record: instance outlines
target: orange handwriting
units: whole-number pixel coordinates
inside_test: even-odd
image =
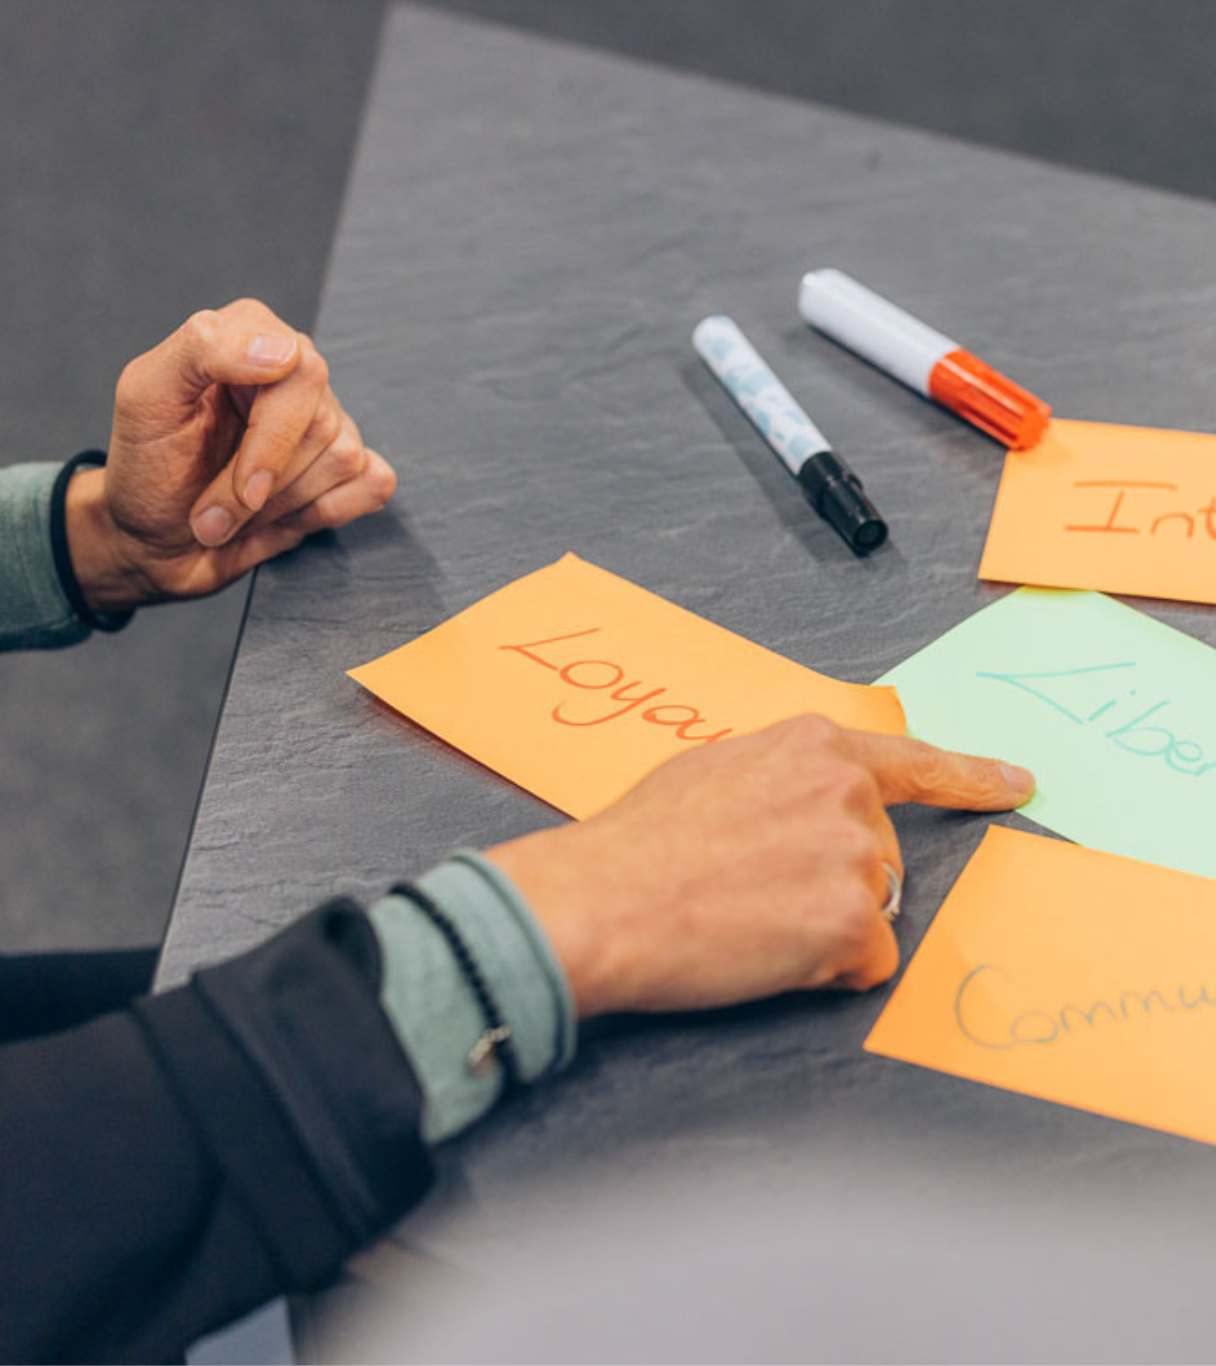
[[[1166,492],[1177,492],[1178,485],[1172,483],[1128,480],[1087,480],[1073,482],[1073,488],[1110,490],[1113,496],[1104,522],[1085,524],[1066,524],[1065,530],[1073,532],[1091,532],[1125,534],[1142,534],[1146,518],[1148,535],[1155,536],[1165,528],[1171,528],[1187,539],[1193,539],[1198,524],[1210,540],[1216,541],[1216,494],[1205,506],[1190,510],[1178,508],[1163,510],[1160,500],[1151,496]],[[1141,526],[1119,521],[1130,491],[1135,491],[1134,498],[1139,516],[1133,517],[1130,508],[1126,515],[1133,523],[1140,521]]]
[[[597,627],[526,643],[499,645],[499,649],[516,653],[556,674],[563,683],[578,691],[603,693],[610,702],[624,705],[606,710],[603,714],[579,718],[568,714],[566,702],[559,702],[549,715],[558,724],[575,727],[589,727],[611,722],[667,693],[666,686],[649,688],[638,679],[626,681],[626,669],[612,660],[597,658],[581,658],[562,663],[555,660],[552,652],[536,653],[543,648],[597,634],[602,629]],[[673,728],[677,738],[685,741],[711,743],[731,734],[733,728],[697,733],[695,728],[709,725],[696,706],[669,701],[649,707],[639,715],[643,722]]]

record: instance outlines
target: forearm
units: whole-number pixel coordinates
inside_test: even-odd
[[[423,1094],[423,1134],[430,1143],[444,1140],[469,1125],[493,1105],[503,1089],[503,1070],[492,1057],[484,1068],[471,1068],[468,1055],[487,1028],[484,1012],[443,935],[407,896],[389,896],[376,903],[369,912],[385,957],[381,1001],[414,1065]],[[486,858],[470,851],[460,851],[418,880],[417,888],[439,906],[464,942],[509,1031],[522,1082],[535,1082],[562,1069],[572,1058],[576,1044],[575,1009],[565,974],[545,934],[512,882]]]
[[[132,609],[150,597],[135,560],[123,550],[127,542],[113,522],[105,496],[105,470],[83,466],[69,472],[61,464],[24,464],[0,471],[0,649],[56,648],[79,642],[96,626],[108,630],[118,629]]]
[[[430,1166],[419,1134],[421,1095],[410,1066],[378,1003],[380,953],[366,917],[349,905],[323,908],[250,954],[199,975],[190,985],[66,1032],[0,1049],[0,1219],[7,1234],[0,1258],[0,1360],[159,1360],[179,1358],[190,1342],[279,1293],[315,1287],[330,1278],[348,1255],[402,1215],[426,1189]]]
[[[406,1212],[425,1190],[431,1172],[424,1144],[452,1136],[494,1104],[503,1084],[497,1065],[475,1074],[466,1059],[485,1026],[478,1004],[446,941],[408,897],[384,897],[366,918],[351,902],[325,906],[251,953],[198,975],[191,984],[72,1030],[0,1049],[0,1221],[10,1234],[0,1258],[0,1359],[161,1359],[181,1355],[188,1343],[278,1294],[318,1286],[333,1275],[346,1257]],[[560,965],[512,883],[478,855],[462,853],[417,883],[460,931],[509,1024],[523,1080],[533,1081],[566,1063],[574,1050],[574,1013]]]
[[[53,463],[16,465],[0,471],[0,649],[51,648],[73,644],[89,635],[88,627],[72,608],[55,567],[51,535],[51,493],[61,466]]]

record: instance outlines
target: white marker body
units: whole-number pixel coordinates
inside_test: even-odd
[[[796,478],[809,457],[831,449],[829,442],[793,398],[732,320],[724,315],[713,315],[702,320],[693,331],[692,340],[698,353]]]
[[[946,354],[961,349],[955,341],[934,330],[837,269],[823,268],[804,275],[799,292],[799,311],[805,321],[924,396],[930,397],[930,373]]]

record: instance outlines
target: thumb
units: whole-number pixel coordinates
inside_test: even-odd
[[[870,770],[877,782],[884,805],[912,802],[933,806],[976,811],[1011,809],[1027,801],[1036,788],[1033,775],[1025,769],[991,759],[954,753],[911,738],[884,736],[854,731],[845,733],[851,753]]]
[[[170,336],[129,365],[120,382],[119,403],[136,408],[149,402],[162,411],[167,403],[191,407],[212,384],[261,386],[277,382],[292,372],[301,358],[299,334],[264,307],[253,318],[244,311],[230,309],[197,311]]]

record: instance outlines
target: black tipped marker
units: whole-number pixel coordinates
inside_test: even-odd
[[[691,336],[696,350],[805,491],[816,512],[834,528],[856,554],[862,556],[881,546],[887,539],[888,527],[865,493],[860,479],[832,450],[826,438],[796,402],[731,319],[721,314],[702,319]]]

